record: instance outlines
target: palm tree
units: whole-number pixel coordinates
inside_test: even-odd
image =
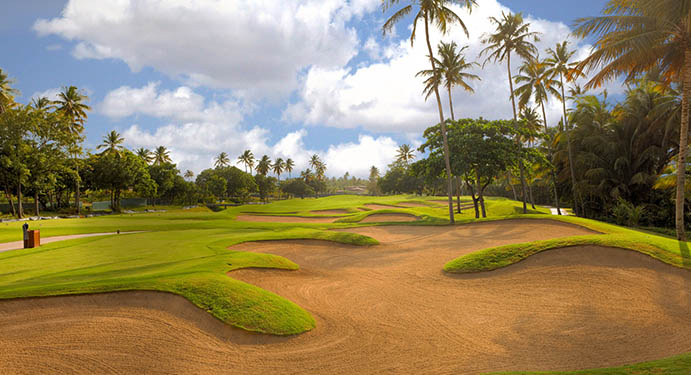
[[[249,166],[249,171],[250,175],[252,173],[252,169],[255,161],[253,153],[249,150],[245,150],[238,158],[239,162],[244,164],[245,166],[245,171],[247,174],[247,169]]]
[[[547,52],[550,57],[545,62],[549,68],[548,72],[553,76],[559,76],[559,80],[561,89],[561,94],[554,95],[562,102],[563,112],[563,120],[564,130],[567,136],[567,148],[569,156],[569,166],[571,177],[573,199],[574,201],[574,211],[577,216],[579,213],[578,203],[579,201],[578,186],[576,182],[572,151],[570,139],[570,130],[566,107],[565,82],[563,80],[572,81],[583,74],[574,69],[578,62],[570,62],[576,51],[568,51],[568,41],[564,41],[556,44],[555,49],[548,49]]]
[[[324,161],[319,161],[315,167],[315,171],[316,175],[319,180],[323,180],[325,176],[326,167],[326,163],[322,162]]]
[[[186,172],[184,174],[184,178],[190,180],[194,177],[194,172],[190,170],[186,170]]]
[[[425,85],[423,92],[426,100],[431,96],[436,86],[440,85],[442,79],[447,91],[452,122],[455,119],[451,91],[454,86],[460,86],[470,93],[475,91],[465,80],[481,80],[479,76],[465,72],[475,65],[480,66],[475,62],[467,62],[462,52],[469,47],[465,46],[458,50],[455,42],[447,43],[441,42],[438,46],[438,53],[442,60],[435,58],[435,63],[438,67],[438,75],[432,70],[423,70],[418,72],[416,76],[422,76],[428,78],[424,81]]]
[[[285,162],[285,169],[289,174],[289,178],[292,176],[290,175],[295,165],[294,161],[290,158],[287,158]]]
[[[406,144],[400,145],[397,151],[397,157],[396,161],[405,163],[407,166],[411,160],[415,159],[414,150],[411,149],[410,145]]]
[[[53,103],[46,97],[41,97],[37,98],[33,98],[31,104],[35,109],[40,110],[48,110],[52,108],[53,107]]]
[[[372,180],[373,180],[380,177],[380,173],[379,169],[375,166],[372,166],[370,169],[369,179]]]
[[[121,137],[120,134],[113,130],[105,136],[103,138],[103,143],[97,146],[97,149],[104,149],[103,154],[114,154],[119,156],[124,147],[122,145],[124,142],[124,138]]]
[[[63,114],[66,118],[70,120],[70,124],[69,131],[74,135],[82,136],[84,128],[84,123],[88,117],[86,112],[92,108],[82,102],[89,99],[74,86],[68,87],[63,87],[63,91],[58,94],[58,100],[52,104],[57,105],[57,111]],[[81,213],[80,200],[80,182],[78,164],[76,164],[76,171],[77,173],[75,195],[75,203],[77,210],[77,214]],[[77,157],[79,153],[73,153],[73,157]],[[80,149],[75,147],[71,149],[76,151]]]
[[[156,165],[162,165],[166,163],[171,163],[172,161],[171,156],[170,158],[169,152],[165,146],[159,146],[155,149],[153,159],[154,160],[153,164]]]
[[[285,170],[286,164],[283,160],[282,158],[277,158],[273,164],[272,169],[275,174],[276,172],[277,177],[279,182],[281,173]]]
[[[429,37],[429,23],[435,23],[438,29],[444,34],[446,34],[448,25],[456,22],[460,24],[466,36],[470,35],[462,19],[446,5],[454,3],[463,5],[471,12],[472,8],[476,4],[475,0],[408,0],[409,4],[398,10],[384,23],[382,30],[384,34],[392,31],[396,23],[403,19],[412,12],[414,7],[418,10],[413,19],[413,26],[410,39],[412,47],[415,39],[417,24],[420,20],[424,21],[425,31],[425,37],[432,71],[438,73]],[[445,119],[443,113],[441,99],[436,84],[434,90],[439,115],[439,119],[443,141],[443,147],[447,180],[447,189],[450,223],[454,224],[453,199],[453,186],[446,126]],[[390,8],[398,4],[400,0],[382,0],[382,8],[385,13]]]
[[[221,152],[216,158],[214,164],[215,168],[227,167],[230,163],[229,157],[228,157],[227,153],[223,152]]]
[[[607,80],[623,74],[630,80],[652,68],[658,68],[665,84],[682,83],[682,107],[680,123],[680,139],[677,165],[685,167],[688,142],[689,102],[691,95],[691,43],[691,0],[610,0],[605,8],[602,16],[584,18],[577,21],[578,26],[574,34],[583,37],[592,34],[598,35],[593,52],[579,64],[577,68],[591,70],[600,68],[599,72],[587,83],[586,88],[598,87]],[[677,168],[676,201],[676,225],[677,239],[685,241],[684,212],[685,168]]]
[[[19,94],[18,90],[14,89],[10,85],[14,83],[14,81],[10,79],[7,74],[0,69],[0,114],[4,113],[7,109],[11,107],[14,102],[14,96]]]
[[[151,162],[153,161],[153,157],[152,152],[148,149],[144,148],[140,148],[136,150],[137,157],[138,155],[147,165],[152,163]]]
[[[506,14],[502,12],[502,20],[490,16],[490,21],[497,27],[494,34],[485,35],[481,43],[489,45],[481,51],[480,55],[488,54],[484,64],[490,61],[496,62],[506,61],[507,65],[507,69],[514,122],[517,122],[517,110],[515,100],[511,70],[511,54],[514,53],[526,60],[531,60],[537,51],[536,47],[529,41],[531,39],[536,42],[539,41],[538,33],[529,31],[530,24],[524,22],[522,14]],[[522,161],[519,161],[519,166],[520,176],[523,194],[523,212],[527,214],[526,195],[526,184],[523,165]]]
[[[316,170],[316,169],[320,162],[321,164],[321,160],[319,156],[320,155],[314,154],[310,157],[309,164],[308,162],[309,166],[310,166]]]
[[[545,108],[545,104],[549,99],[550,93],[558,98],[561,97],[555,87],[561,87],[561,82],[555,80],[553,73],[548,70],[548,66],[545,62],[541,62],[537,57],[533,59],[525,60],[519,70],[519,74],[514,77],[515,83],[521,85],[514,90],[514,95],[518,96],[519,102],[519,108],[524,108],[532,98],[534,102],[540,106],[543,118],[544,134],[548,135],[548,126]],[[552,167],[552,180],[555,205],[560,216],[561,214],[557,190],[556,171]],[[551,143],[547,142],[550,158],[552,155]]]
[[[256,170],[258,174],[264,175],[264,176],[268,173],[271,168],[271,162],[270,158],[266,155],[263,155],[259,162],[257,164]]]

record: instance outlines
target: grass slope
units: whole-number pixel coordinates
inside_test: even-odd
[[[559,372],[511,372],[493,373],[491,374],[514,375],[663,375],[688,375],[691,371],[691,353],[690,353],[663,359],[620,367]]]

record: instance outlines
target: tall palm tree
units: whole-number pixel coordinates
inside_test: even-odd
[[[103,138],[103,143],[97,146],[97,149],[104,149],[103,154],[114,154],[119,156],[124,147],[123,148],[124,139],[120,135],[120,134],[113,130],[105,136]]]
[[[271,162],[270,158],[266,155],[263,155],[259,162],[257,164],[256,170],[258,174],[264,175],[264,176],[268,173],[271,168]]]
[[[57,111],[63,114],[66,118],[70,120],[70,124],[69,131],[74,135],[81,137],[84,129],[84,123],[88,117],[86,112],[92,109],[87,105],[83,103],[89,98],[80,92],[74,85],[67,87],[63,87],[62,91],[58,94],[58,99],[54,103],[57,107]],[[77,214],[81,213],[80,198],[80,181],[78,167],[76,163],[76,171],[77,173],[75,195],[75,203],[77,210]],[[74,151],[81,150],[77,147],[72,147]],[[78,158],[78,152],[72,156]]]
[[[477,5],[475,0],[406,0],[409,4],[398,10],[384,23],[382,30],[384,34],[392,31],[396,23],[403,19],[415,9],[418,9],[413,20],[413,25],[410,39],[412,47],[415,39],[418,21],[423,21],[425,28],[425,37],[432,71],[438,74],[435,60],[429,37],[429,24],[433,22],[442,33],[446,34],[449,24],[459,23],[467,37],[468,31],[462,19],[446,5],[451,4],[461,4],[471,11],[473,6]],[[450,223],[454,224],[453,197],[453,186],[446,126],[442,108],[441,99],[436,85],[434,91],[436,99],[443,142],[443,147],[447,180],[447,189]],[[401,0],[382,0],[382,8],[383,12],[398,4]]]
[[[689,102],[691,95],[691,20],[691,0],[609,0],[601,16],[584,18],[577,21],[576,35],[583,37],[593,34],[597,36],[593,52],[578,65],[578,69],[601,69],[587,84],[586,88],[598,87],[606,81],[623,74],[630,80],[653,68],[658,68],[665,84],[669,85],[675,82],[682,84],[682,108],[681,112],[679,152],[677,165],[685,167],[688,142]],[[677,239],[686,241],[684,222],[684,208],[685,168],[677,168],[676,205],[676,225]]]
[[[463,52],[469,46],[465,46],[458,50],[455,42],[447,43],[442,41],[438,46],[438,53],[440,59],[434,58],[438,74],[429,69],[418,72],[416,76],[428,77],[425,81],[425,87],[423,91],[426,101],[434,92],[435,86],[439,86],[442,80],[447,91],[452,122],[455,119],[451,91],[454,86],[459,86],[472,94],[475,90],[468,84],[467,80],[480,80],[480,76],[465,72],[475,66],[480,66],[475,62],[466,62]]]
[[[20,93],[17,90],[11,87],[15,80],[11,80],[6,73],[4,73],[0,68],[0,114],[4,113],[7,109],[11,107],[14,102],[14,96]]]
[[[186,172],[184,174],[184,178],[190,180],[194,177],[194,172],[190,170],[186,170]]]
[[[309,163],[309,167],[310,166],[316,170],[316,169],[320,162],[321,164],[321,160],[319,156],[320,155],[314,154],[310,157]]]
[[[37,98],[33,98],[31,104],[35,109],[40,110],[48,110],[52,108],[53,107],[53,103],[46,97],[41,97]]]
[[[214,164],[215,167],[218,168],[227,167],[230,163],[230,161],[227,153],[223,152],[221,152],[216,158]]]
[[[154,159],[153,164],[156,165],[162,165],[166,163],[171,163],[172,161],[169,152],[165,146],[158,146],[155,150],[153,154]]]
[[[490,21],[496,26],[495,33],[485,35],[481,43],[489,45],[481,51],[480,55],[488,54],[484,64],[490,61],[506,61],[507,65],[507,69],[514,122],[517,122],[517,110],[515,100],[512,75],[511,70],[511,54],[514,53],[526,60],[531,60],[537,51],[536,47],[530,42],[531,39],[535,42],[539,41],[538,33],[529,31],[530,24],[524,22],[523,17],[521,13],[513,14],[506,14],[502,12],[502,20],[490,16]],[[523,212],[527,214],[526,193],[526,184],[523,165],[522,161],[519,161],[519,167],[523,196]]]
[[[250,175],[252,173],[252,169],[255,161],[253,153],[249,150],[245,150],[238,158],[239,162],[244,164],[245,166],[245,171],[247,174],[247,170],[249,166],[249,171]]]
[[[147,165],[152,163],[153,159],[153,157],[152,152],[148,149],[144,148],[140,148],[136,150],[137,157],[138,155]]]
[[[554,95],[562,102],[563,112],[563,120],[564,130],[567,136],[567,149],[569,157],[569,167],[571,176],[572,190],[574,205],[574,211],[578,216],[579,212],[579,201],[578,186],[576,182],[571,143],[570,140],[570,130],[566,107],[565,81],[573,81],[583,74],[574,69],[578,63],[570,61],[576,51],[575,50],[569,51],[568,46],[568,40],[561,43],[557,43],[554,49],[548,49],[547,52],[550,57],[545,62],[549,68],[548,72],[554,76],[559,76],[561,91],[560,95]]]
[[[323,180],[325,176],[326,167],[326,163],[320,160],[317,164],[315,168],[315,172],[317,177],[319,180]]]
[[[399,147],[397,151],[396,161],[402,162],[406,164],[407,166],[411,160],[415,159],[414,151],[408,144],[404,144],[400,146]]]
[[[285,169],[289,174],[289,178],[292,176],[290,175],[295,165],[294,161],[290,158],[287,158],[285,162]]]
[[[553,78],[553,73],[548,69],[548,65],[544,62],[541,62],[537,57],[533,59],[525,60],[519,70],[519,74],[514,77],[515,82],[519,85],[514,91],[514,95],[518,96],[519,102],[519,108],[523,108],[527,105],[531,98],[541,109],[543,119],[542,122],[544,126],[544,134],[548,135],[548,125],[545,108],[545,104],[549,99],[550,93],[559,99],[560,95],[556,88],[560,87],[561,83]],[[555,205],[560,216],[561,214],[557,190],[556,171],[552,168],[552,181]],[[550,142],[547,142],[550,158],[553,155]]]
[[[282,158],[277,158],[273,164],[272,167],[273,172],[276,173],[277,177],[278,177],[278,181],[280,181],[280,176],[283,171],[284,171],[286,164],[283,160]]]

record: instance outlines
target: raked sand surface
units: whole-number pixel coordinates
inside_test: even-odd
[[[502,270],[468,275],[448,275],[441,270],[444,263],[460,255],[496,245],[592,233],[579,227],[546,220],[512,220],[449,227],[409,226],[366,227],[348,230],[369,235],[381,241],[379,246],[359,247],[320,241],[272,241],[234,245],[233,250],[265,252],[284,256],[300,265],[299,271],[245,269],[232,272],[228,276],[266,288],[299,304],[315,317],[318,327],[304,334],[287,337],[252,334],[229,327],[177,296],[154,292],[132,292],[1,301],[0,311],[0,373],[154,373],[272,374],[281,373],[339,374],[401,373],[464,374],[508,370],[562,370],[612,366],[651,360],[691,351],[691,273],[632,251],[588,246],[546,251]]]

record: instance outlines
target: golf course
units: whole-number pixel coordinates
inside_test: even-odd
[[[31,229],[40,229],[43,238],[69,236],[34,249],[0,251],[0,362],[7,373],[354,373],[397,372],[436,373],[481,373],[527,371],[599,374],[685,374],[691,367],[691,258],[687,244],[666,237],[582,218],[550,215],[550,209],[541,207],[522,215],[521,203],[503,198],[487,198],[487,219],[475,219],[471,208],[456,216],[456,225],[449,225],[443,198],[399,195],[382,197],[352,196],[284,200],[264,205],[244,205],[213,212],[204,207],[157,212],[31,222]],[[0,242],[8,243],[21,238],[21,222],[0,224]]]

